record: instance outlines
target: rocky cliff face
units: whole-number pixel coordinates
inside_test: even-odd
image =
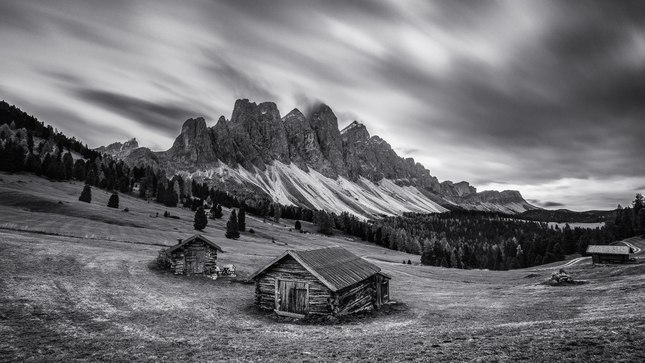
[[[96,149],[99,152],[111,155],[117,158],[124,158],[128,156],[131,152],[139,148],[138,142],[136,141],[136,137],[132,139],[127,141],[123,143],[117,142],[111,144],[107,146],[102,146]]]
[[[412,210],[440,211],[444,207],[458,205],[470,209],[509,211],[521,212],[533,208],[515,191],[477,193],[476,189],[466,182],[454,183],[447,181],[441,183],[424,167],[410,158],[400,158],[387,142],[378,136],[371,136],[365,126],[355,121],[339,132],[338,121],[331,108],[323,104],[305,115],[296,108],[282,118],[274,102],[265,102],[257,104],[244,99],[236,101],[230,121],[222,117],[209,129],[202,117],[186,120],[171,149],[164,153],[136,152],[137,164],[145,157],[155,158],[150,161],[165,168],[168,173],[183,172],[214,175],[207,170],[226,169],[227,184],[236,183],[263,190],[274,198],[305,206],[332,208],[331,204],[317,205],[312,190],[334,194],[354,211],[361,211],[359,197],[347,197],[356,194],[356,188],[369,189],[386,181],[392,185],[389,190],[403,188],[397,194],[415,193],[406,188],[412,188],[421,199],[406,197],[409,203],[416,203]],[[362,213],[367,216],[383,212],[382,206],[365,196],[363,207],[373,211]],[[116,143],[104,148],[105,152],[126,149],[125,157],[133,152],[136,139],[126,146]],[[310,177],[312,174],[329,181],[317,187],[296,180]],[[352,183],[342,190],[331,187],[333,179],[339,184]]]

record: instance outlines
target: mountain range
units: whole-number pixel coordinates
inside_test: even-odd
[[[314,107],[305,115],[296,108],[283,117],[274,102],[253,103],[246,99],[236,100],[230,120],[222,116],[213,127],[207,127],[204,117],[191,118],[185,121],[178,136],[169,150],[157,153],[139,145],[135,138],[124,143],[114,143],[96,150],[124,160],[131,165],[151,165],[165,170],[168,175],[178,174],[212,184],[227,191],[264,194],[276,202],[339,213],[345,211],[367,218],[382,215],[396,215],[405,212],[431,213],[457,209],[496,211],[515,214],[538,208],[526,202],[518,191],[487,191],[479,192],[466,181],[455,183],[448,181],[440,182],[424,166],[410,158],[400,157],[385,140],[376,135],[371,136],[365,126],[355,121],[339,131],[337,118],[329,106],[321,104]]]

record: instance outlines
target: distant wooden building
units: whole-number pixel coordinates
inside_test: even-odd
[[[589,245],[586,251],[587,254],[592,256],[592,260],[594,264],[597,263],[603,264],[612,263],[624,263],[629,261],[629,255],[632,251],[630,247],[626,246],[602,245]]]
[[[389,277],[381,272],[379,267],[359,257],[340,247],[330,247],[315,250],[301,251],[288,250],[251,275],[248,280],[255,280],[255,304],[266,310],[273,310],[279,315],[294,317],[303,317],[307,315],[342,315],[377,309],[389,301]]]
[[[201,235],[197,234],[184,240],[180,240],[179,243],[167,249],[163,249],[159,253],[157,261],[161,267],[169,268],[176,274],[194,275],[198,274],[203,275],[211,275],[215,273],[217,256],[218,251],[223,252],[221,248]]]

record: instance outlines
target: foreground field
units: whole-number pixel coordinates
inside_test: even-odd
[[[188,278],[157,270],[152,263],[161,245],[169,245],[194,233],[191,212],[178,209],[170,211],[182,219],[150,218],[165,208],[122,195],[121,209],[128,205],[130,212],[106,209],[107,197],[97,190],[91,206],[77,201],[81,184],[44,182],[34,177],[0,175],[0,290],[0,360],[28,362],[33,361],[239,361],[274,362],[297,361],[483,361],[526,361],[635,362],[645,360],[644,264],[608,267],[580,266],[568,270],[575,279],[586,280],[587,284],[555,288],[540,284],[552,274],[547,270],[520,270],[505,272],[460,270],[401,264],[404,259],[418,262],[418,256],[408,255],[357,242],[346,236],[327,237],[300,234],[287,230],[292,221],[274,225],[249,217],[247,225],[258,232],[234,241],[223,238],[224,220],[210,223],[204,233],[227,252],[219,256],[219,262],[238,265],[239,278],[214,280],[198,277]],[[339,244],[379,265],[392,278],[391,295],[397,303],[377,314],[340,321],[302,322],[278,319],[253,306],[253,285],[243,283],[244,278],[286,248],[305,248]],[[34,198],[28,206],[20,198]]]

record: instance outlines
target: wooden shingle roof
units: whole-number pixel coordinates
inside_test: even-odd
[[[198,239],[204,242],[214,248],[223,253],[224,251],[217,245],[212,242],[201,235],[200,234],[196,234],[182,241],[182,242],[175,245],[166,250],[166,253],[170,253],[188,244],[197,239]]]
[[[381,268],[355,255],[341,247],[328,247],[320,249],[302,251],[288,250],[254,273],[248,278],[251,280],[282,259],[287,256],[291,256],[307,270],[321,281],[326,286],[331,290],[335,292],[361,281],[380,272]]]
[[[626,246],[602,245],[589,245],[586,251],[587,254],[602,254],[623,255],[627,255],[632,252],[630,247]]]

